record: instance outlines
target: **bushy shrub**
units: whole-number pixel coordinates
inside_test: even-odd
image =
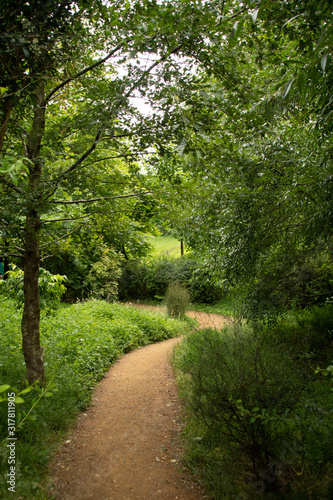
[[[333,258],[327,253],[312,255],[307,253],[307,248],[290,246],[287,250],[282,244],[272,248],[260,257],[252,269],[252,275],[245,286],[243,281],[244,306],[247,318],[271,317],[284,311],[292,309],[306,309],[316,305],[321,307],[333,294]]]
[[[304,373],[294,361],[291,350],[286,347],[282,350],[263,334],[253,335],[248,329],[236,329],[220,332],[213,330],[198,331],[188,336],[177,358],[177,366],[186,375],[187,399],[191,414],[202,419],[213,434],[217,444],[225,442],[240,461],[247,457],[247,465],[256,475],[260,473],[265,484],[276,480],[273,464],[282,461],[283,457],[290,458],[290,446],[298,447],[298,443],[294,436],[295,424],[288,417],[300,400],[305,382]]]
[[[111,249],[105,248],[99,261],[92,264],[89,274],[87,279],[90,285],[92,293],[96,298],[102,299],[110,301],[118,299],[118,281],[121,275],[121,262],[123,258],[120,254]]]
[[[181,393],[187,403],[188,415],[186,446],[192,470],[201,476],[209,490],[218,498],[229,498],[225,491],[237,490],[237,498],[256,498],[256,491],[243,493],[250,487],[261,492],[278,487],[278,491],[287,487],[288,498],[331,498],[329,477],[333,468],[332,442],[333,438],[333,395],[330,378],[331,366],[327,366],[330,359],[329,349],[326,358],[321,351],[319,361],[315,361],[310,337],[290,313],[272,326],[267,324],[256,330],[237,325],[221,332],[213,330],[199,331],[189,335],[177,348],[175,359]],[[294,483],[295,470],[302,472]],[[317,364],[322,368],[314,369]]]
[[[316,351],[321,351],[325,349],[333,337],[333,304],[328,303],[318,306],[313,306],[298,312],[296,316],[298,324],[303,330],[305,335],[308,337],[310,348]]]
[[[67,280],[66,276],[57,274],[53,275],[47,270],[40,268],[39,281],[40,306],[42,310],[50,311],[56,309],[60,306],[61,298],[67,290],[64,284]],[[12,268],[8,273],[8,279],[0,281],[0,291],[7,297],[12,297],[15,301],[16,307],[21,308],[24,303],[24,295],[23,286],[24,272],[18,267],[13,265]]]
[[[147,264],[142,264],[137,261],[125,261],[122,266],[122,273],[118,283],[119,285],[119,298],[123,300],[131,300],[153,298],[152,294],[147,285],[147,276],[149,272],[149,268]]]
[[[149,299],[160,298],[164,296],[169,285],[176,282],[183,285],[189,292],[192,301],[207,303],[212,303],[220,298],[223,292],[219,284],[215,283],[213,278],[209,271],[203,267],[203,264],[192,258],[185,257],[177,259],[173,259],[165,258],[156,260],[150,263],[126,262],[123,266],[123,273],[119,285],[119,295],[121,299]]]
[[[298,315],[298,321],[301,326],[309,326],[310,328],[318,333],[322,334],[329,338],[333,336],[333,304],[327,303],[319,306],[313,306],[307,309]]]
[[[192,273],[189,282],[186,284],[191,294],[192,301],[207,304],[212,304],[217,301],[222,297],[223,293],[222,287],[217,283],[209,271],[209,270],[197,264],[192,268]]]
[[[184,316],[190,301],[190,295],[188,291],[187,291],[185,287],[178,283],[173,283],[168,286],[165,297],[167,309],[169,316],[174,317],[179,317]]]

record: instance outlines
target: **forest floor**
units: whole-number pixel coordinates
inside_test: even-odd
[[[187,473],[182,464],[183,452],[181,448],[180,437],[182,428],[181,407],[170,362],[170,356],[179,338],[174,338],[135,350],[121,357],[110,369],[95,391],[90,406],[78,419],[77,423],[59,451],[51,468],[52,491],[56,499],[71,500],[79,499],[118,500],[200,500],[209,498]],[[201,328],[213,327],[222,328],[230,319],[215,314],[200,313],[192,311],[187,314],[197,319]],[[153,310],[162,309],[155,306],[135,305]]]

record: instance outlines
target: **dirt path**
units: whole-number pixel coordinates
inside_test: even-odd
[[[55,498],[67,500],[77,499],[116,500],[201,500],[207,497],[197,484],[193,483],[182,467],[180,462],[182,454],[179,438],[181,427],[180,413],[181,409],[169,360],[170,354],[179,339],[172,339],[144,347],[125,355],[113,365],[94,393],[92,404],[86,412],[79,417],[77,424],[56,457],[52,470],[52,477],[55,484],[54,491]],[[213,322],[210,326],[219,320],[219,326],[226,321],[219,316],[208,318],[200,312],[202,326],[207,326],[207,322]]]
[[[226,324],[230,323],[231,319],[218,314],[210,314],[202,312],[194,311],[187,311],[186,315],[197,320],[200,328],[223,328]],[[152,306],[154,305],[136,304],[130,304],[136,307],[146,309],[153,311],[163,312],[166,313],[166,307]]]

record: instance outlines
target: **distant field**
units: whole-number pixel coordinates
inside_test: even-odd
[[[180,252],[180,241],[170,236],[149,236],[148,241],[153,245],[154,249],[151,255],[154,258],[159,257],[163,255],[175,257],[180,257],[181,253]]]

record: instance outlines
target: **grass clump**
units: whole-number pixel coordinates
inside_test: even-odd
[[[333,436],[332,409],[333,397],[330,380],[313,369],[315,362],[307,343],[298,344],[299,328],[295,324],[284,337],[274,335],[268,328],[255,331],[247,326],[234,326],[221,332],[214,330],[197,331],[187,337],[177,349],[175,359],[181,393],[186,402],[188,414],[185,436],[188,464],[196,475],[200,477],[208,491],[217,499],[254,498],[265,496],[269,498],[307,498],[330,499],[332,485],[328,480],[333,468]]]
[[[186,311],[188,307],[190,300],[190,295],[186,288],[182,285],[178,283],[173,283],[168,286],[166,293],[165,299],[167,310],[169,316],[175,318],[180,317],[184,317]]]
[[[28,418],[24,418],[40,396],[36,388],[23,396],[24,402],[17,405],[16,422],[17,426],[16,433],[16,495],[8,491],[7,476],[8,470],[6,441],[0,448],[0,498],[41,499],[49,498],[45,489],[49,462],[55,452],[57,444],[77,415],[88,406],[91,398],[92,390],[113,362],[123,353],[144,345],[183,334],[189,329],[188,324],[146,311],[99,301],[90,301],[60,308],[50,316],[42,315],[41,326],[41,340],[44,350],[46,374],[48,382],[48,397],[41,398],[31,412]],[[13,304],[9,300],[2,309],[0,320],[0,385],[7,384],[19,391],[25,388],[25,369],[20,328],[20,312],[15,309]],[[7,436],[8,429],[7,416],[7,402],[0,402],[0,444]]]

